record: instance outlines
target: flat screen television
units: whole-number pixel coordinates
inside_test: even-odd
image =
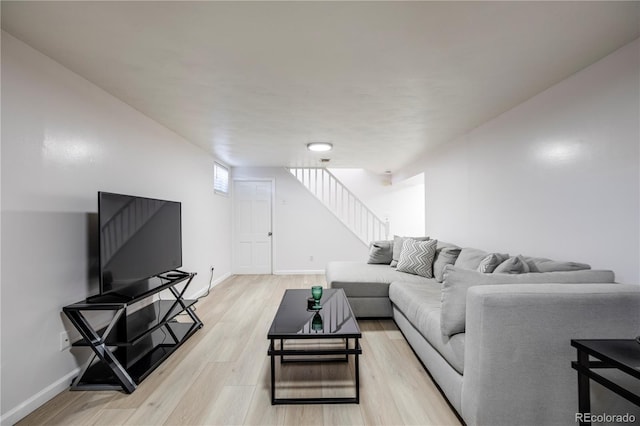
[[[181,212],[181,203],[177,202],[104,192],[99,192],[98,197],[100,272],[100,294],[120,294],[126,296],[134,296],[135,288],[140,284],[149,283],[151,278],[160,274],[177,269],[182,265]]]

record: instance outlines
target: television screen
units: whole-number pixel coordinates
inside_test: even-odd
[[[181,221],[181,204],[177,202],[102,192],[98,192],[98,198],[100,253],[100,294],[119,292],[127,287],[144,281],[159,274],[179,268],[182,264]]]

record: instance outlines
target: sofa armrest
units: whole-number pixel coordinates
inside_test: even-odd
[[[570,339],[632,338],[640,334],[640,286],[616,284],[509,284],[471,287],[467,295],[464,375],[462,393],[462,415],[468,424],[478,425],[555,424],[575,424],[575,414],[577,410],[577,372],[571,368],[571,361],[576,360],[576,349],[570,346]]]

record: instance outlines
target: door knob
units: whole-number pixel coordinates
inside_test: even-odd
[[[268,236],[271,237],[272,236],[272,232],[268,232]]]

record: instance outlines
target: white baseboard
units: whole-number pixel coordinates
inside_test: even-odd
[[[213,281],[212,286],[213,287],[214,287],[227,279],[232,276],[232,274],[231,272],[227,272],[219,277]]]
[[[229,272],[224,274],[212,281],[211,285],[211,289],[214,289],[213,288],[227,279],[232,276],[231,272]],[[206,294],[208,289],[209,288],[205,287],[200,290],[193,295],[194,298],[199,298]]]
[[[11,425],[16,423],[60,393],[68,389],[72,379],[80,373],[80,368],[78,367],[58,380],[20,404],[7,412],[0,418],[0,424],[5,425]]]
[[[279,271],[274,271],[274,275],[323,275],[325,274],[325,270],[277,270]]]

